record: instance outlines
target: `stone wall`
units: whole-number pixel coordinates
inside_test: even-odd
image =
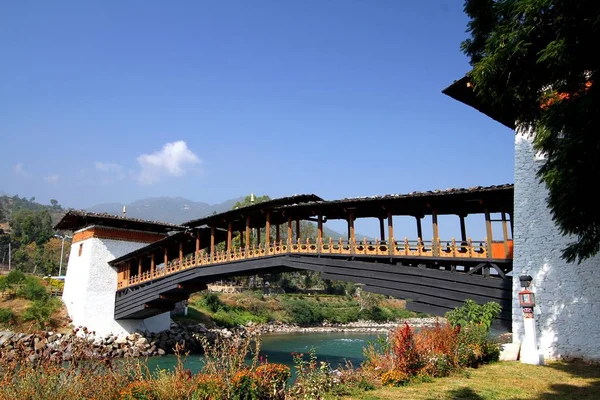
[[[561,235],[554,223],[546,203],[547,189],[536,179],[536,172],[544,158],[534,152],[531,141],[525,133],[519,131],[516,135],[515,150],[514,261],[513,298],[513,333],[515,341],[521,341],[523,334],[523,313],[519,306],[517,293],[521,290],[518,275],[529,275],[533,276],[532,291],[536,293],[536,302],[535,315],[537,323],[537,336],[540,353],[547,359],[562,358],[582,358],[596,361],[600,360],[600,256],[579,264],[569,264],[561,259],[561,250],[572,240]]]

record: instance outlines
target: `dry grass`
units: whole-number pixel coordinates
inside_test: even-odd
[[[558,400],[566,399],[591,400],[600,399],[600,366],[595,366],[579,363],[552,362],[545,366],[535,366],[523,364],[516,362],[503,362],[484,366],[478,369],[470,370],[451,377],[436,379],[431,383],[415,384],[398,388],[384,388],[368,392],[355,397],[347,397],[346,399],[374,400],[378,399],[429,400],[452,400],[456,399],[473,400]]]

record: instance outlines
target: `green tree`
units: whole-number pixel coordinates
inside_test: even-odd
[[[42,245],[52,237],[54,233],[52,227],[51,216],[47,210],[35,211],[23,209],[13,213],[10,223],[10,225],[12,232],[12,240],[21,246],[31,243],[35,243],[38,245]]]
[[[599,77],[600,63],[595,50],[600,42],[600,1],[534,0],[466,0],[464,9],[470,20],[467,27],[471,37],[462,43],[462,50],[469,57],[473,68],[470,77],[477,95],[505,117],[518,122],[519,127],[531,127],[535,149],[546,156],[538,175],[549,191],[548,204],[554,219],[563,235],[573,235],[576,239],[563,250],[563,258],[570,262],[581,261],[594,255],[600,250],[600,211],[593,192],[600,170],[600,87]]]

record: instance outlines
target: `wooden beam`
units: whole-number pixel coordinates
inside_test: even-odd
[[[270,245],[270,232],[271,226],[270,219],[271,213],[272,212],[268,211],[266,213],[266,222],[265,226],[266,234],[265,241],[267,249]]]
[[[384,242],[385,242],[385,232],[384,223],[384,219],[383,217],[379,217],[380,233],[380,240]]]
[[[436,209],[432,209],[432,220],[433,240],[432,247],[434,257],[439,255],[439,248],[438,243],[439,237],[437,211]]]
[[[300,220],[298,219],[296,219],[296,240],[299,240],[300,238]]]
[[[486,231],[486,236],[487,234],[486,241],[488,254],[488,258],[493,258],[492,249],[492,244],[493,240],[492,233],[492,226],[490,217],[490,213],[488,208],[485,208],[484,211],[485,215]]]
[[[467,241],[466,231],[465,218],[464,214],[459,216],[460,220],[461,238],[462,243]]]
[[[233,228],[232,221],[229,221],[228,223],[227,238],[227,252],[230,252],[232,247],[232,234]]]
[[[503,238],[504,246],[505,258],[508,258],[509,253],[508,238],[508,229],[506,217],[506,214],[503,210],[501,214],[502,218],[502,222]]]
[[[138,257],[138,276],[141,276],[142,272],[142,257]]]
[[[168,249],[166,246],[164,249],[164,267],[166,270],[168,263]]]
[[[421,222],[421,217],[419,216],[415,216],[417,225],[417,234],[418,238],[422,240],[423,238]]]
[[[288,221],[287,234],[287,238],[288,244],[291,244],[293,240],[292,221],[292,217],[290,216],[288,216]]]
[[[245,243],[247,247],[250,247],[250,236],[251,232],[250,221],[250,217],[249,214],[246,218],[245,239],[246,237]]]
[[[240,229],[239,233],[240,239],[240,248],[243,249],[244,247],[244,229]]]
[[[257,245],[260,245],[261,243],[261,231],[260,227],[258,228],[257,229]]]
[[[214,223],[211,227],[211,234],[210,247],[210,251],[211,257],[214,257],[215,247],[215,226]]]
[[[277,224],[275,226],[276,231],[275,235],[276,235],[275,239],[276,243],[279,243],[280,241],[280,226],[281,225]]]

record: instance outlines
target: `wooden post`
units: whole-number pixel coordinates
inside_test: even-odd
[[[239,233],[240,239],[240,249],[243,249],[244,247],[244,229],[240,229]]]
[[[509,253],[508,240],[508,230],[506,216],[506,214],[503,210],[501,214],[502,218],[502,222],[503,238],[504,244],[505,258],[508,258]]]
[[[385,237],[384,220],[384,218],[383,217],[379,217],[380,233],[380,240],[383,242],[385,242],[386,238]]]
[[[261,227],[257,228],[257,246],[260,245],[261,241],[261,230],[260,228]]]
[[[300,220],[298,219],[296,219],[296,240],[299,240],[300,238]]]
[[[151,254],[151,266],[150,270],[151,274],[151,277],[153,277],[155,272],[155,255],[154,250]]]
[[[417,232],[418,238],[422,240],[423,239],[421,221],[421,217],[419,216],[415,216],[417,225]]]
[[[179,268],[181,268],[183,263],[183,241],[179,242]]]
[[[349,212],[348,226],[349,224],[349,231],[351,243],[353,244],[355,243],[355,239],[354,220],[355,219],[354,216],[355,214],[353,210]]]
[[[266,232],[265,243],[266,243],[265,247],[268,248],[270,245],[270,228],[271,230],[270,215],[271,215],[270,211],[267,211],[266,214],[266,223],[265,228]]]
[[[232,244],[232,229],[233,229],[232,225],[232,221],[230,221],[228,222],[227,241],[227,252],[228,254],[231,250]]]
[[[437,211],[436,209],[432,209],[432,219],[433,237],[433,241],[432,245],[433,255],[435,256],[439,256],[439,248],[438,244],[439,238],[438,224]]]
[[[319,245],[322,243],[323,235],[323,218],[322,214],[319,214],[318,217],[318,243]]]
[[[142,257],[139,257],[138,260],[138,278],[141,277],[142,273]]]
[[[164,266],[165,270],[166,270],[168,263],[168,249],[166,246],[164,249]]]
[[[197,230],[196,235],[196,256],[198,259],[200,252],[200,230]]]
[[[131,262],[129,259],[126,263],[125,280],[127,283],[128,284],[131,274]]]
[[[493,240],[492,233],[492,227],[489,209],[485,207],[484,214],[485,212],[486,234],[487,236],[486,241],[488,254],[488,258],[493,258],[492,249],[492,244]]]
[[[214,257],[215,247],[215,225],[212,225],[211,228],[211,236],[210,247],[210,251],[211,257]]]
[[[250,242],[250,237],[251,231],[250,222],[250,218],[249,214],[246,218],[246,226],[245,231],[246,243],[245,243],[247,247],[250,247],[251,243]]]
[[[292,217],[290,216],[288,216],[287,238],[288,245],[291,245],[293,240],[292,221]]]
[[[393,255],[395,244],[394,240],[393,223],[393,216],[391,210],[390,212],[389,210],[387,219],[388,225],[388,236],[390,255]]]
[[[275,242],[278,243],[280,242],[280,225],[278,224],[275,225],[276,231],[276,233]]]
[[[466,231],[465,218],[464,214],[459,216],[460,220],[461,238],[462,243],[467,241]]]

